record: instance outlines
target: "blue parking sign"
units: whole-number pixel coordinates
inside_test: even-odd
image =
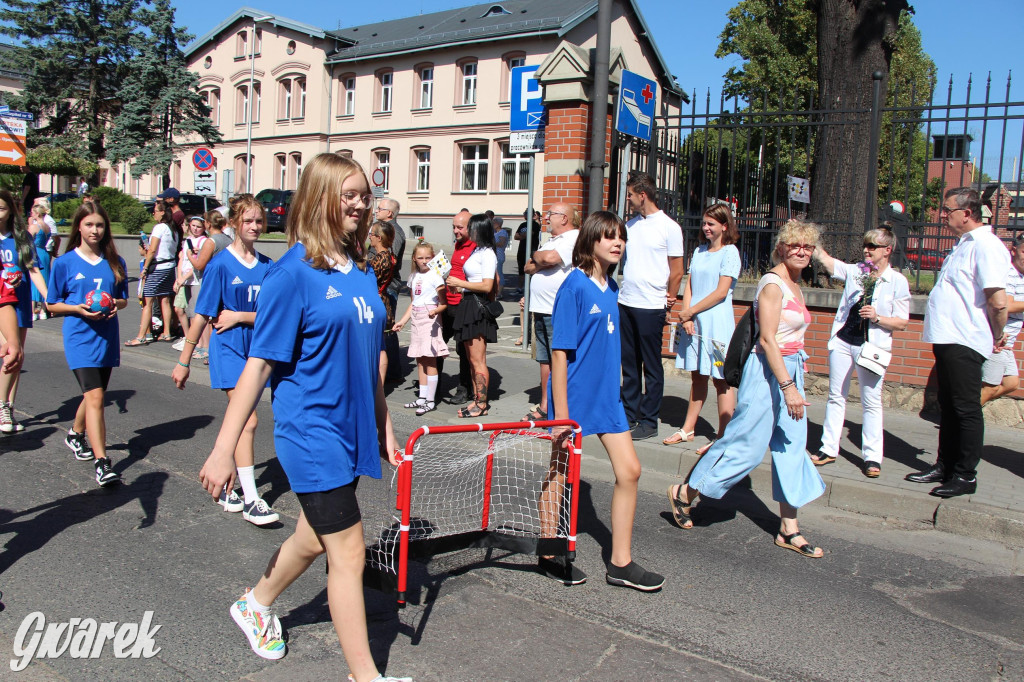
[[[536,65],[530,66],[514,67],[511,72],[510,125],[510,132],[523,132],[541,129],[547,124],[547,115],[546,108],[542,102],[542,92],[540,84],[535,78],[535,74],[539,67]]]
[[[643,77],[638,74],[624,70],[621,77],[616,118],[616,130],[623,134],[649,141],[651,137],[651,130],[656,109],[657,91],[657,84],[652,80]]]

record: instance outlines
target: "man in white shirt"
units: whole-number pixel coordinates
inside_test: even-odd
[[[982,385],[982,366],[988,356],[1005,344],[1004,328],[1007,321],[1006,280],[1010,259],[1007,249],[982,220],[980,195],[974,188],[962,187],[947,191],[939,214],[945,224],[961,238],[945,260],[929,297],[924,324],[923,341],[933,344],[940,411],[938,459],[930,469],[905,477],[910,481],[926,483],[943,482],[930,493],[945,498],[974,493],[976,489],[976,473],[984,437],[984,422],[980,400]]]
[[[548,407],[548,395],[547,386],[550,373],[551,352],[550,345],[552,334],[551,317],[556,293],[572,268],[572,255],[579,233],[580,216],[577,210],[567,203],[554,203],[542,217],[548,226],[551,238],[537,250],[525,265],[524,272],[531,276],[529,311],[532,315],[535,341],[536,360],[540,364],[541,392],[541,402],[524,417],[523,421],[534,421],[547,419]]]
[[[659,209],[656,202],[656,184],[649,174],[632,171],[627,181],[627,201],[636,216],[627,223],[627,240],[622,283],[619,296],[622,379],[621,395],[633,440],[646,439],[656,434],[663,393],[664,372],[661,357],[662,337],[667,309],[674,304],[683,276],[683,240],[680,226]]]
[[[1007,272],[1007,295],[1008,317],[1004,332],[1006,336],[1004,346],[988,358],[982,368],[982,386],[981,405],[1014,392],[1019,386],[1019,372],[1014,352],[1014,345],[1024,325],[1024,233],[1019,233],[1014,238],[1010,248],[1011,266]]]

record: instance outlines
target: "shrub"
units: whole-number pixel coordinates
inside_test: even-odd
[[[82,203],[82,199],[75,198],[62,201],[52,206],[51,213],[54,220],[60,223],[69,222]]]
[[[112,187],[101,186],[95,188],[92,193],[94,199],[102,205],[112,222],[124,222],[124,215],[127,208],[136,206],[141,207],[141,203],[135,198]]]
[[[139,234],[145,224],[151,220],[152,216],[141,203],[136,200],[132,199],[136,205],[130,205],[123,209],[119,221],[127,234]]]

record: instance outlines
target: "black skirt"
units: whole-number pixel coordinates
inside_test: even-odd
[[[456,341],[463,342],[481,337],[489,343],[495,343],[497,339],[497,322],[486,310],[484,306],[486,298],[477,294],[465,293],[456,309],[453,322]]]

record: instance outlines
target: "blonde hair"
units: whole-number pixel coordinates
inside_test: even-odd
[[[866,231],[863,238],[865,245],[872,243],[882,246],[891,247],[895,246],[895,236],[892,230],[887,226],[882,226]]]
[[[437,254],[432,244],[427,242],[419,242],[414,248],[411,255],[412,260],[410,272],[410,276],[411,276],[419,272],[415,261],[417,252],[421,250],[428,250],[432,259]]]
[[[773,264],[779,264],[782,260],[779,254],[779,246],[799,243],[813,245],[817,245],[820,238],[821,231],[816,225],[810,222],[794,219],[787,222],[780,229],[776,237],[772,253]]]
[[[369,185],[363,168],[355,160],[332,153],[321,153],[314,157],[303,170],[297,190],[293,197],[286,227],[289,247],[301,240],[306,252],[306,259],[317,269],[330,270],[332,266],[328,259],[329,253],[344,253],[364,272],[366,267],[365,256],[362,246],[366,241],[372,217],[369,207],[365,207],[363,214],[354,233],[346,233],[342,227],[343,204],[341,194],[344,183],[349,177],[358,173],[368,189]]]

